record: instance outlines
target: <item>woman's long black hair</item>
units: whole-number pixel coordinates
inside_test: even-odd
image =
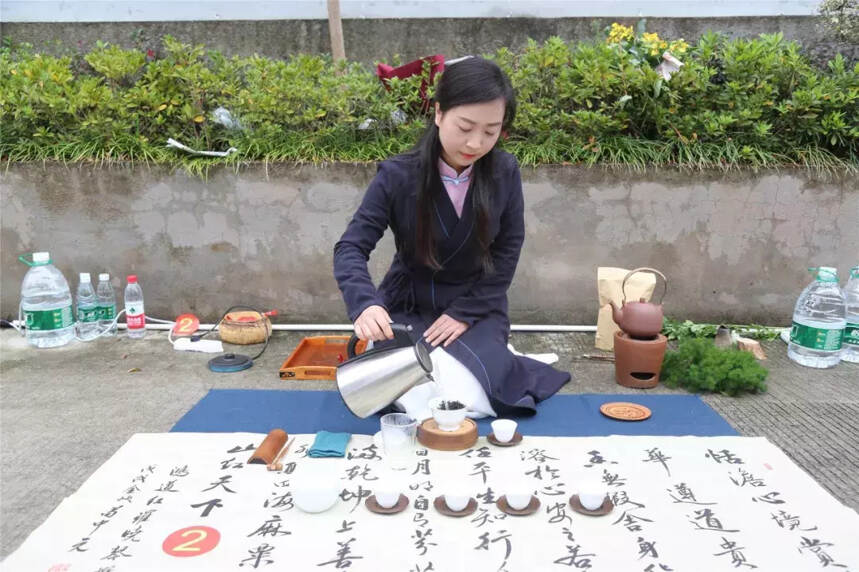
[[[510,81],[497,64],[484,58],[472,57],[458,62],[446,68],[436,89],[434,101],[443,113],[459,105],[489,102],[500,98],[506,102],[502,130],[511,124],[515,115],[516,105],[515,97]],[[431,116],[429,125],[421,139],[409,154],[419,158],[420,170],[417,197],[416,250],[415,254],[418,261],[436,270],[442,269],[435,250],[432,221],[433,202],[437,193],[445,191],[438,172],[438,161],[442,149],[438,128]],[[490,197],[493,190],[493,150],[474,163],[472,174],[472,201],[477,220],[477,237],[482,253],[481,258],[484,272],[491,273],[493,269],[490,247],[489,226]]]

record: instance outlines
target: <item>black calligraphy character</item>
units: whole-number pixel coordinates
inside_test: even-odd
[[[423,488],[424,491],[429,492],[433,489],[432,483],[428,480],[420,483],[410,484],[409,487],[410,490],[417,490]]]
[[[653,558],[658,558],[658,554],[655,548],[655,542],[651,542],[647,541],[642,537],[638,537],[637,541],[639,544],[639,560],[646,556]]]
[[[171,480],[166,483],[162,484],[159,488],[156,489],[156,492],[180,492],[174,488],[176,480]]]
[[[275,498],[264,500],[263,508],[282,509],[284,511],[292,509],[294,504],[291,492],[287,491],[287,492],[279,496],[274,492],[271,493]]]
[[[730,554],[732,559],[732,563],[735,568],[742,566],[746,566],[752,568],[757,568],[757,566],[747,562],[743,552],[742,554],[743,547],[736,547],[737,543],[729,540],[722,536],[723,543],[719,547],[726,549],[722,552],[718,553],[714,553],[714,556],[721,556],[726,554]]]
[[[565,520],[569,521],[570,524],[572,524],[572,518],[567,515],[565,509],[567,503],[557,503],[550,507],[547,504],[546,513],[552,515],[548,522],[551,524],[562,522]]]
[[[618,487],[623,486],[626,484],[625,478],[619,476],[619,474],[613,474],[604,469],[602,478],[603,482],[610,486],[614,486]]]
[[[114,561],[121,557],[132,557],[132,555],[127,553],[126,552],[128,548],[127,546],[115,546],[107,556],[101,558],[101,560],[109,560]]]
[[[628,530],[632,532],[638,532],[642,530],[642,526],[638,521],[647,522],[652,522],[652,520],[624,511],[620,517],[612,524],[614,525],[623,522],[623,526]]]
[[[360,459],[373,460],[377,459],[381,459],[377,452],[377,448],[375,444],[373,444],[361,450],[361,453],[352,453],[352,449],[347,454],[347,460]],[[416,453],[420,454],[420,450]],[[426,455],[426,452],[423,453]]]
[[[662,453],[658,447],[654,448],[645,450],[648,454],[648,458],[643,460],[643,462],[658,462],[663,465],[663,466],[667,472],[668,476],[670,476],[670,470],[667,465],[667,460],[670,460],[671,458]]]
[[[559,460],[546,454],[545,450],[541,449],[531,449],[526,453],[524,452],[519,455],[522,460],[535,460],[538,464],[542,464],[546,462],[546,460]]]
[[[416,512],[413,518],[413,522],[417,524],[420,527],[426,527],[429,521],[425,518],[425,514],[422,512]]]
[[[411,475],[416,475],[420,474],[425,475],[431,475],[430,466],[430,460],[429,458],[423,459],[418,462],[415,469]]]
[[[803,536],[799,551],[808,550],[816,555],[823,568],[831,565],[842,568],[846,568],[846,565],[835,562],[833,558],[822,548],[826,546],[832,546],[832,543],[822,542],[818,539],[812,539]]]
[[[340,533],[353,530],[353,528],[352,528],[355,523],[355,521],[347,521],[345,519],[342,523],[341,528],[334,532],[339,533]]]
[[[416,564],[414,568],[409,571],[410,572],[431,572],[436,570],[434,567],[432,562],[429,562],[427,566],[425,568],[421,568],[419,564]]]
[[[221,508],[224,506],[222,503],[220,498],[210,500],[195,504],[189,505],[193,508],[206,507],[201,514],[201,517],[207,517],[211,512],[215,508]]]
[[[146,502],[147,506],[154,504],[162,504],[163,502],[163,497],[156,495],[151,498]]]
[[[294,455],[299,456],[306,457],[307,455],[308,448],[308,444],[302,444],[294,453]]]
[[[723,462],[730,464],[745,464],[742,460],[726,449],[723,449],[717,453],[712,451],[712,449],[708,449],[708,453],[705,453],[705,458],[710,458],[720,464]]]
[[[654,572],[658,569],[656,568],[657,564],[649,564],[642,572]],[[659,563],[658,565],[660,570],[668,572],[673,570],[673,569],[663,564]]]
[[[476,454],[477,458],[482,458],[491,457],[491,452],[488,446],[484,446],[477,449],[469,449],[458,456],[461,456],[471,458],[473,454]]]
[[[750,473],[738,467],[737,471],[739,479],[729,476],[729,478],[733,483],[739,487],[744,487],[747,483],[753,487],[761,487],[766,486],[763,480],[755,477]]]
[[[370,490],[366,490],[359,484],[357,491],[353,492],[346,489],[341,492],[339,496],[342,501],[347,502],[351,500],[356,500],[355,505],[350,512],[354,512],[354,511],[360,503],[362,499],[369,497],[372,493]]]
[[[477,493],[476,498],[484,504],[495,504],[497,499],[496,500],[495,494],[491,487],[487,487],[487,490],[483,493]]]
[[[221,466],[221,470],[227,470],[231,468],[236,469],[242,469],[244,465],[242,462],[236,462],[235,457],[230,458],[222,461],[220,461]]]
[[[563,526],[562,530],[566,537],[567,541],[572,542],[576,541],[575,540],[573,536],[573,532],[568,528]]]
[[[213,483],[210,483],[210,487],[201,491],[201,492],[205,492],[213,489],[219,486],[223,487],[226,491],[232,493],[236,493],[225,485],[230,482],[233,476],[229,475],[225,475],[220,477],[218,481]]]
[[[80,541],[72,546],[68,551],[85,552],[89,549],[84,548],[90,539],[90,537],[83,537]]]
[[[337,557],[329,561],[317,564],[317,566],[325,566],[330,564],[334,564],[336,569],[341,569],[350,567],[353,560],[362,559],[362,556],[355,556],[351,555],[351,543],[356,540],[354,537],[344,542],[336,542],[340,547],[337,553]]]
[[[116,502],[124,502],[131,503],[133,499],[134,498],[130,495],[126,495],[128,496],[117,497]]]
[[[346,475],[347,479],[351,481],[358,477],[360,477],[366,481],[378,480],[378,477],[370,477],[371,471],[368,465],[365,464],[363,468],[359,465],[353,466],[346,469]]]
[[[262,564],[266,564],[266,565],[274,563],[274,560],[269,558],[275,547],[266,543],[263,543],[256,548],[248,551],[251,556],[243,560],[238,564],[241,568],[247,563],[255,569],[257,569]]]
[[[542,474],[540,466],[538,464],[534,470],[525,472],[525,475],[533,475],[535,479],[542,480]]]
[[[487,481],[487,474],[491,471],[491,467],[485,462],[481,462],[475,463],[474,466],[475,472],[469,474],[472,476],[481,475],[484,485]]]
[[[428,499],[422,495],[420,495],[415,499],[414,506],[415,510],[425,511],[428,509],[429,505]]]
[[[132,486],[125,490],[123,494],[130,495],[136,492],[140,492],[140,488],[136,485],[132,485]]]
[[[592,568],[591,559],[596,554],[592,553],[580,554],[581,545],[567,545],[566,547],[568,555],[553,561],[555,564],[559,564],[586,570]]]
[[[632,501],[628,496],[628,492],[622,490],[620,491],[616,491],[611,493],[611,499],[614,506],[617,507],[629,504],[634,506],[638,508],[645,508],[646,505]]]
[[[547,496],[561,496],[566,494],[565,489],[565,483],[560,482],[558,483],[549,484],[543,487],[541,493]]]
[[[673,486],[677,493],[676,497],[674,493],[671,489],[666,489],[673,500],[674,503],[695,504],[705,506],[710,506],[717,503],[712,503],[698,502],[693,492],[686,484],[682,482]]]
[[[114,566],[111,566],[107,567],[100,567],[96,570],[93,572],[114,572]],[[50,568],[48,572],[54,572]],[[63,569],[66,570],[68,569]]]
[[[490,543],[493,543],[504,540],[506,546],[506,550],[504,560],[506,562],[510,555],[512,550],[512,544],[509,538],[512,535],[503,529],[498,531],[498,536],[491,540],[489,540],[490,532],[486,532],[479,536],[481,543],[473,549],[478,550],[483,549],[488,551]]]
[[[113,507],[107,511],[101,514],[104,518],[109,519],[113,518],[121,508],[124,508],[121,506],[115,506]]]
[[[94,534],[100,527],[109,522],[109,520],[107,519],[103,519],[98,522],[93,522],[94,529],[90,532],[89,536],[92,537]]]
[[[184,477],[190,474],[188,470],[188,465],[185,465],[181,467],[178,466],[172,469],[169,476],[180,477]]]
[[[280,515],[273,515],[272,517],[254,531],[246,536],[251,537],[257,535],[264,537],[269,535],[275,538],[280,535],[288,535],[293,534],[286,530],[281,530],[282,523]]]
[[[476,516],[473,517],[470,522],[477,523],[475,528],[479,528],[487,524],[493,523],[496,519],[490,514],[489,510],[481,507],[479,507]]]
[[[293,473],[296,467],[296,462],[292,461],[289,462],[284,464],[283,465],[282,473],[289,475]]]
[[[696,526],[700,530],[708,530],[724,532],[739,532],[739,529],[724,529],[720,520],[715,515],[711,509],[708,508],[694,511],[695,517],[690,522]],[[702,520],[704,521],[704,526],[699,522]]]
[[[141,484],[145,483],[146,479],[147,479],[148,475],[146,475],[140,474],[142,475],[138,475],[132,479],[132,483],[140,482]]]
[[[420,528],[416,528],[411,538],[415,539],[414,543],[416,550],[420,552],[418,556],[424,556],[427,552],[430,546],[437,546],[437,543],[427,541],[428,537],[432,535],[432,529],[422,530]]]
[[[595,465],[604,463],[606,462],[598,450],[593,450],[588,452],[591,457],[588,462],[588,464],[585,464],[584,467],[591,467]]]
[[[790,515],[783,510],[781,510],[777,513],[771,513],[771,516],[781,528],[785,528],[785,524],[790,531],[797,529],[803,531],[812,531],[817,530],[817,526],[810,528],[800,528],[801,523],[799,517]]]
[[[777,498],[782,493],[776,492],[771,492],[766,494],[752,499],[753,502],[762,502],[772,504],[784,504],[785,501]]]
[[[256,447],[252,444],[243,447],[239,445],[232,448],[226,451],[226,453],[231,454],[247,451],[254,451]]]
[[[139,524],[132,530],[126,530],[121,534],[121,538],[126,541],[137,542],[141,541],[137,538],[142,532],[142,528]]]

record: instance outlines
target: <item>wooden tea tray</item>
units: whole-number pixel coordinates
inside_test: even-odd
[[[467,449],[473,445],[477,441],[478,435],[477,423],[467,417],[456,431],[449,432],[440,430],[434,419],[428,418],[418,427],[417,436],[418,441],[427,448],[446,451],[453,451]]]

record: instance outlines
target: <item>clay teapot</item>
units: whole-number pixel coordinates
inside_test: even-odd
[[[612,308],[612,315],[613,319],[623,331],[633,338],[655,338],[663,328],[663,314],[662,301],[667,291],[667,279],[660,271],[650,268],[638,268],[629,272],[625,277],[622,284],[623,300],[622,306],[618,308],[613,302],[609,302]],[[648,271],[659,275],[663,279],[664,288],[659,303],[647,302],[643,297],[637,302],[627,302],[624,289],[627,279],[635,273],[642,271]]]

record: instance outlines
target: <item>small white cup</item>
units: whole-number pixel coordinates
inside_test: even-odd
[[[505,496],[509,507],[515,510],[522,510],[528,507],[532,498],[532,492],[530,489],[523,486],[516,486],[507,490]]]
[[[518,425],[515,421],[507,419],[497,419],[491,423],[491,425],[495,439],[500,442],[506,443],[512,440],[515,434],[516,429]]]
[[[464,420],[468,411],[467,405],[459,409],[440,409],[442,402],[450,402],[459,400],[443,397],[438,397],[430,400],[428,404],[430,408],[433,418],[441,431],[450,432],[456,431],[460,427]]]
[[[391,508],[395,506],[399,500],[400,496],[399,490],[388,484],[379,484],[374,491],[374,495],[379,506],[383,508]]]
[[[470,495],[463,491],[456,490],[445,492],[444,497],[445,504],[447,505],[450,510],[457,512],[464,510],[467,506],[471,498]]]
[[[586,509],[592,511],[598,510],[602,506],[606,496],[606,491],[598,489],[588,489],[586,490],[579,491],[578,495],[581,505]]]

